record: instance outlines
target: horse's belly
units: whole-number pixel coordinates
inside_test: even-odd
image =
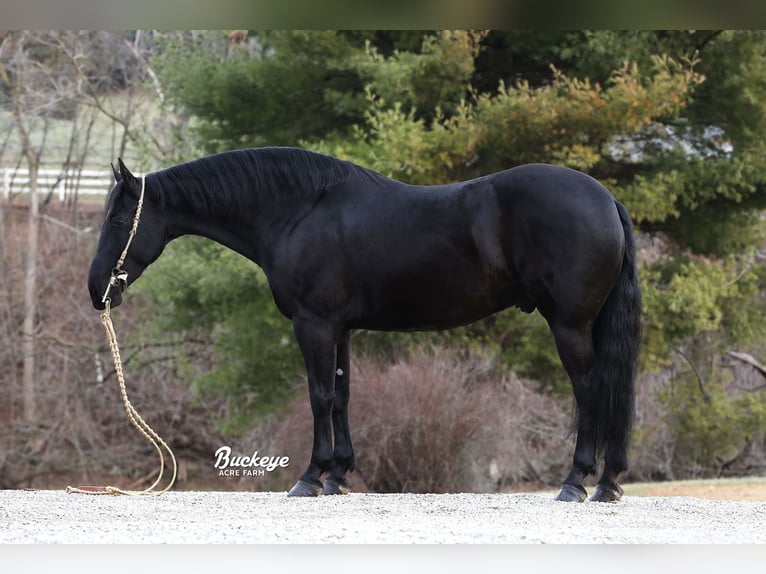
[[[448,275],[422,277],[417,280],[396,282],[392,281],[377,286],[368,293],[367,312],[363,312],[354,327],[375,330],[438,330],[452,328],[474,322],[516,303],[512,290],[506,281],[466,276],[457,273]]]

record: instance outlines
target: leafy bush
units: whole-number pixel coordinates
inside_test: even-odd
[[[639,378],[636,427],[629,478],[636,480],[664,480],[761,474],[766,466],[766,388],[760,375],[751,368],[714,359],[714,368],[711,372],[701,362],[693,368],[689,366],[692,359],[684,353],[687,359],[679,359],[673,369],[657,374],[646,373]]]

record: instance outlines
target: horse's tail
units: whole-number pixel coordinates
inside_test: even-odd
[[[578,417],[587,412],[595,429],[596,453],[605,452],[607,462],[616,473],[627,470],[627,452],[631,439],[635,405],[635,382],[641,334],[641,293],[637,274],[636,249],[631,219],[625,207],[616,201],[616,205],[624,232],[625,244],[622,267],[617,280],[595,320],[592,331],[595,354],[594,364],[587,376],[588,391],[585,405],[580,405]]]

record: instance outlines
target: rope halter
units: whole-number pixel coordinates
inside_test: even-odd
[[[109,293],[112,287],[122,283],[126,289],[128,276],[127,272],[122,269],[129,248],[137,230],[142,210],[145,187],[145,176],[141,176],[141,190],[132,226],[125,246],[113,270],[102,300],[105,305],[104,309],[101,313],[101,320],[105,329],[113,359],[124,407],[132,424],[156,449],[160,458],[160,467],[157,477],[152,485],[141,491],[126,490],[113,486],[83,486],[77,487],[67,486],[66,492],[98,495],[103,494],[138,496],[158,496],[169,490],[175,482],[177,475],[177,462],[174,454],[167,443],[160,437],[138,413],[132,405],[128,397],[125,382],[123,367],[120,355],[117,337],[110,315],[110,302]],[[162,479],[165,469],[165,459],[163,451],[167,452],[172,463],[172,475],[168,484],[160,490],[155,490]]]
[[[143,205],[145,189],[145,176],[141,176],[141,188],[136,210],[133,220],[131,229],[125,246],[116,264],[111,273],[111,275],[103,296],[101,302],[105,304],[110,300],[109,294],[111,289],[119,284],[123,289],[127,288],[128,274],[122,267],[126,258],[130,246],[136,234],[139,223]]]

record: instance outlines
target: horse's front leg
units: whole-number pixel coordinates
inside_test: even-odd
[[[335,378],[335,397],[332,412],[332,422],[334,434],[333,466],[330,474],[324,482],[323,494],[347,494],[351,488],[351,484],[345,476],[347,472],[355,470],[355,457],[351,440],[348,418],[348,407],[350,396],[350,361],[349,334],[347,330],[341,337],[337,345],[337,352]]]
[[[295,319],[293,323],[295,336],[304,358],[307,372],[310,403],[314,422],[313,431],[313,446],[309,466],[289,492],[287,496],[318,496],[323,490],[321,475],[332,470],[333,460],[332,414],[335,397],[336,356],[339,330],[324,322],[313,319]]]

